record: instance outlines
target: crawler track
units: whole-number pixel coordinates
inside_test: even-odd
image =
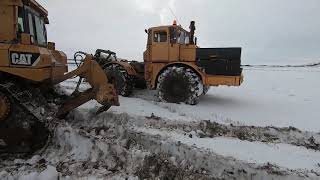
[[[21,82],[17,83],[8,82],[0,84],[0,93],[7,98],[9,103],[8,105],[9,109],[8,116],[0,122],[0,140],[3,142],[0,146],[0,153],[19,154],[31,154],[45,145],[50,135],[50,130],[49,126],[52,125],[55,105],[50,106],[47,104],[53,103],[56,99],[52,96],[51,92],[43,92],[39,87]]]

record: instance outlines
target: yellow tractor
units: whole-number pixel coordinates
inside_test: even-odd
[[[34,0],[0,0],[0,20],[1,24],[0,29],[0,152],[13,153],[22,153],[31,152],[41,147],[47,141],[50,131],[47,127],[52,125],[57,117],[62,117],[75,108],[93,99],[103,105],[100,111],[109,109],[112,105],[119,106],[118,97],[113,85],[108,83],[108,79],[103,70],[95,60],[93,56],[83,53],[84,58],[78,68],[68,73],[67,59],[66,54],[55,49],[55,43],[47,41],[46,24],[49,23],[47,10]],[[91,86],[91,88],[83,92],[76,93],[69,97],[64,96],[52,91],[54,85],[77,76],[84,78]]]
[[[190,24],[190,31],[187,31],[175,23],[173,25],[153,27],[145,31],[148,35],[147,48],[144,54],[144,62],[135,62],[117,61],[113,60],[103,66],[106,71],[115,82],[114,83],[119,94],[129,96],[134,86],[142,87],[146,86],[150,89],[157,89],[159,99],[165,102],[178,103],[182,102],[193,105],[197,104],[201,95],[206,94],[211,86],[218,86],[222,85],[231,86],[240,86],[243,81],[243,77],[241,65],[241,48],[199,48],[197,45],[197,39],[194,35],[196,29],[194,20]],[[142,83],[141,79],[145,79],[145,83]]]

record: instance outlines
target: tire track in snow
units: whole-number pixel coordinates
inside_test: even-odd
[[[140,119],[143,117],[134,117],[127,114],[118,114],[106,113],[97,118],[91,119],[96,123],[92,124],[87,118],[81,120],[84,116],[80,112],[79,116],[74,118],[75,122],[72,126],[79,129],[81,136],[100,141],[109,141],[110,137],[116,139],[117,148],[124,149],[129,153],[134,149],[150,153],[151,155],[146,157],[144,162],[124,158],[124,163],[134,164],[142,164],[138,169],[135,174],[136,175],[142,172],[147,173],[139,177],[146,175],[146,177],[156,174],[153,169],[148,169],[147,167],[157,166],[161,169],[167,171],[167,167],[163,167],[159,164],[165,163],[176,171],[179,175],[178,179],[193,179],[196,177],[202,179],[234,179],[232,178],[241,179],[309,179],[316,177],[314,173],[307,171],[292,170],[281,168],[271,164],[258,165],[244,162],[229,157],[225,157],[206,150],[185,144],[166,137],[152,134],[141,131],[140,127],[146,127],[142,125],[149,119]],[[173,176],[169,170],[168,172],[162,172],[164,176]],[[155,161],[149,162],[151,157],[152,160],[158,159],[160,161]],[[122,146],[117,142],[126,142]],[[153,131],[151,127],[149,130]],[[106,132],[101,132],[101,130]]]
[[[190,120],[186,123],[183,123],[181,120],[177,121],[174,119],[168,119],[161,117],[154,117],[155,119],[149,116],[149,121],[146,123],[154,128],[160,129],[163,128],[174,130],[181,130],[187,133],[201,131],[199,136],[204,137],[208,137],[212,138],[217,137],[227,137],[236,138],[242,140],[246,140],[251,142],[256,141],[267,143],[280,143],[289,144],[297,146],[301,146],[305,147],[309,149],[320,151],[320,133],[311,132],[307,131],[302,131],[294,127],[279,128],[272,126],[263,127],[249,126],[241,126],[229,119],[227,124],[221,124],[211,121],[203,121],[198,120],[195,122],[190,122]],[[174,107],[174,105],[165,103],[157,102],[155,95],[156,91],[141,90],[143,91],[135,91],[134,97],[138,98],[147,102],[148,103],[155,105],[162,109],[181,117],[186,116],[183,112],[179,112],[179,110]],[[216,118],[223,119],[223,117],[216,116]],[[190,119],[193,117],[187,117]],[[194,119],[198,119],[195,116]],[[226,119],[221,121],[227,121]]]
[[[0,171],[10,172],[12,176],[16,177],[25,175],[29,173],[40,172],[47,166],[51,166],[56,168],[60,174],[60,179],[67,179],[66,177],[76,178],[93,176],[99,178],[107,178],[120,177],[124,179],[131,177],[135,177],[148,179],[161,178],[194,179],[250,179],[254,180],[269,179],[298,179],[317,179],[318,177],[315,173],[307,170],[291,170],[268,163],[259,165],[246,162],[223,156],[207,150],[175,140],[175,138],[154,134],[154,129],[150,126],[150,122],[156,123],[160,120],[133,116],[126,114],[105,113],[93,118],[90,115],[90,110],[75,111],[68,119],[67,122],[61,122],[57,129],[52,143],[45,152],[34,157],[28,160],[20,160],[8,163],[1,161]],[[142,130],[147,128],[149,132]]]
[[[271,127],[240,126],[228,125],[221,124],[214,122],[209,121],[193,122],[185,122],[168,120],[164,120],[159,117],[154,117],[150,116],[152,117],[147,117],[146,126],[151,128],[160,129],[166,129],[172,131],[178,130],[183,132],[189,134],[190,136],[195,135],[201,138],[229,137],[252,142],[256,141],[266,143],[277,143],[288,144],[296,146],[301,146],[313,150],[320,151],[320,134],[315,132],[301,131],[293,127],[283,128]]]
[[[175,161],[179,167],[183,167],[183,169],[189,169],[192,165],[194,172],[201,172],[209,177],[228,179],[236,178],[237,179],[294,179],[298,179],[303,176],[308,178],[302,174],[307,174],[311,177],[315,175],[315,174],[309,171],[290,170],[278,167],[276,165],[268,164],[257,165],[240,161],[229,157],[225,157],[203,149],[188,145],[171,138],[141,131],[141,128],[146,128],[152,132],[154,128],[150,127],[148,122],[152,121],[156,124],[158,124],[158,120],[151,119],[140,117],[131,116],[127,114],[122,114],[118,115],[110,113],[105,113],[95,121],[99,124],[98,127],[110,124],[112,125],[120,126],[122,130],[127,135],[119,135],[123,137],[129,137],[130,141],[155,155],[159,155],[166,157],[174,157]],[[160,130],[164,130],[162,126]],[[84,124],[80,121],[79,123]],[[171,123],[167,121],[166,123]]]
[[[208,137],[212,138],[219,137],[228,137],[235,138],[252,142],[257,141],[265,143],[281,143],[288,144],[296,146],[301,146],[313,150],[320,151],[320,133],[313,132],[307,131],[302,131],[294,127],[283,127],[281,128],[273,126],[260,127],[256,126],[245,126],[233,121],[217,115],[216,114],[215,119],[219,119],[219,122],[227,122],[223,124],[217,123],[214,119],[210,120],[201,120],[197,117],[187,117],[196,119],[194,122],[190,122],[190,120],[187,122],[182,122],[180,119],[176,121],[175,119],[168,119],[161,117],[151,117],[155,114],[152,114],[149,118],[150,122],[145,122],[153,128],[160,129],[164,128],[171,130],[181,130],[187,133],[200,131],[199,136],[204,137]],[[180,105],[167,103],[157,102],[155,97],[156,91],[142,91],[138,92],[135,92],[134,97],[138,98],[157,106],[162,109],[166,109],[168,112],[177,114],[181,116],[186,116],[185,112],[180,112],[178,108],[174,107]]]

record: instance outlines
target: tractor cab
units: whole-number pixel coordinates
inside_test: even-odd
[[[190,32],[177,25],[174,21],[173,25],[153,27],[146,31],[148,34],[147,50],[145,51],[144,56],[145,62],[162,62],[191,61],[195,61],[195,57],[189,56],[193,53],[190,51],[195,51],[198,38],[194,37],[194,33],[195,27],[193,31],[190,25]]]
[[[40,5],[36,1],[32,0],[22,1],[2,0],[0,3],[0,8],[3,13],[1,17],[1,21],[5,26],[1,28],[0,35],[0,42],[12,43],[31,44],[37,45],[43,47],[48,47],[47,38],[47,33],[45,25],[49,23],[48,17],[48,12]]]
[[[0,13],[1,11],[0,21],[2,25],[0,29],[0,65],[1,71],[13,74],[17,76],[24,77],[28,76],[27,72],[37,72],[30,80],[38,82],[52,78],[53,74],[63,75],[64,73],[68,72],[67,63],[67,57],[63,52],[55,50],[55,44],[47,41],[47,34],[46,25],[49,24],[48,15],[48,11],[34,0],[0,0]]]
[[[18,39],[20,34],[27,34],[27,40],[29,39],[28,36],[30,37],[30,43],[33,44],[44,47],[47,47],[47,37],[46,24],[49,24],[48,16],[48,12],[41,6],[36,2],[31,0],[29,2],[25,4],[21,7],[18,7]]]

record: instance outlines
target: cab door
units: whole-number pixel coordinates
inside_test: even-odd
[[[169,54],[169,61],[171,62],[175,62],[180,61],[180,40],[179,36],[180,32],[177,27],[178,26],[172,26],[174,27],[169,27],[170,37]]]
[[[167,30],[156,30],[151,34],[153,34],[152,39],[152,49],[151,47],[152,62],[167,62],[169,59],[169,55],[168,42],[169,38]]]

